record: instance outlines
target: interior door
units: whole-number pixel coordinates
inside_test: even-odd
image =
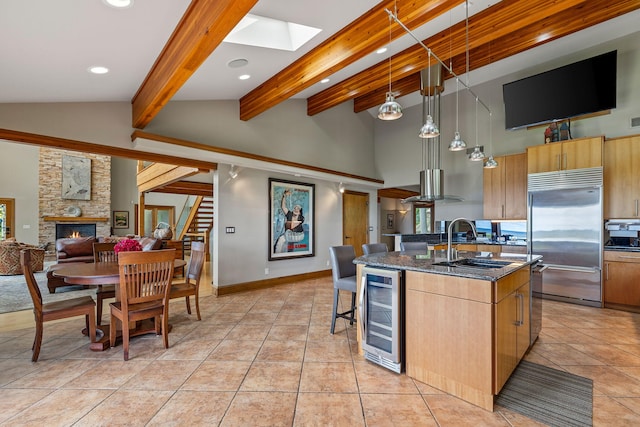
[[[4,240],[14,236],[14,219],[15,215],[14,208],[15,204],[14,199],[0,198],[0,240]]]
[[[357,256],[363,255],[362,244],[368,243],[368,215],[369,195],[366,193],[362,193],[350,191],[343,192],[343,245],[353,245]]]

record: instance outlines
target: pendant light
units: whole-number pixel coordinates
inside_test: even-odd
[[[493,154],[491,154],[488,159],[484,164],[484,168],[487,169],[492,169],[497,167],[498,166],[498,162],[493,158]],[[490,111],[489,116],[489,145],[490,153],[492,153],[492,114]]]
[[[454,139],[450,142],[449,147],[449,151],[461,151],[466,148],[466,144],[461,138],[459,131],[459,123],[458,119],[459,115],[459,105],[458,101],[459,85],[459,79],[460,78],[456,77],[456,130],[454,135]]]
[[[484,153],[483,153],[481,148],[478,143],[479,138],[478,133],[478,101],[479,103],[478,97],[475,97],[475,103],[476,101],[475,110],[475,124],[476,140],[476,144],[472,153],[470,154],[469,159],[472,161],[483,161],[485,157]]]
[[[431,70],[431,51],[429,48],[428,53],[428,81],[429,79],[428,88],[429,93],[428,108],[428,112],[425,123],[420,130],[419,135],[420,138],[433,138],[438,137],[440,133],[438,128],[434,122],[431,113],[431,97],[432,93]]]
[[[397,102],[396,102],[391,89],[392,80],[391,77],[391,60],[392,56],[390,54],[389,59],[389,89],[386,95],[386,101],[379,107],[378,114],[378,118],[386,121],[399,119],[403,114],[401,105]],[[391,17],[389,17],[389,42],[390,44],[392,39],[391,32]],[[397,8],[395,12],[397,13]]]

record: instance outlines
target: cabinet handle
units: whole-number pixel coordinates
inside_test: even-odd
[[[638,199],[636,199],[635,202],[635,215],[637,218],[638,214],[638,205],[639,207]]]
[[[563,169],[566,170],[567,168],[567,153],[564,153],[563,156]]]
[[[505,218],[505,205],[503,204],[501,208],[502,210],[501,217],[504,218]]]
[[[561,156],[559,153],[557,156],[556,154],[557,164],[557,170],[561,170]]]
[[[609,279],[609,263],[607,263],[605,264],[606,268],[605,280],[608,281]]]
[[[517,299],[519,299],[519,302],[517,307],[516,320],[514,324],[516,326],[522,326],[524,323],[524,295],[518,292],[513,296]]]

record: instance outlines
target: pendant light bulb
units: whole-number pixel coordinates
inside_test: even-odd
[[[492,154],[484,164],[484,168],[487,169],[492,169],[497,167],[498,165],[498,164],[494,159]]]
[[[378,114],[378,118],[382,120],[395,120],[402,117],[402,108],[400,104],[396,102],[392,93],[387,91],[386,98],[386,102],[379,107]]]
[[[421,128],[419,134],[419,138],[434,138],[440,135],[438,128],[434,122],[431,115],[427,115],[425,124]]]
[[[459,131],[458,123],[459,111],[458,97],[459,91],[459,80],[456,76],[456,131],[454,135],[454,139],[450,143],[448,147],[449,151],[461,151],[466,148],[466,144],[461,138]]]
[[[469,160],[474,161],[480,161],[484,160],[485,156],[480,146],[475,146],[473,152],[469,155]]]

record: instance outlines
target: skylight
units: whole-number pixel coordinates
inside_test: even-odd
[[[251,14],[247,14],[235,27],[224,40],[226,42],[266,48],[291,51],[295,51],[323,30],[294,23],[282,21],[274,19]]]

